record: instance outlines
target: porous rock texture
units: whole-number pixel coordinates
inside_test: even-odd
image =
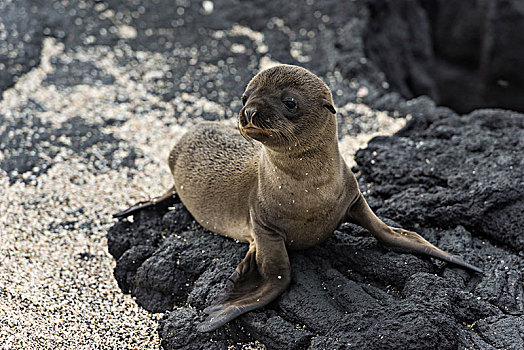
[[[524,349],[523,240],[523,114],[496,109],[471,111],[481,107],[500,107],[522,111],[522,6],[518,0],[441,0],[293,1],[51,0],[0,0],[0,186],[6,202],[0,203],[2,261],[0,265],[0,348],[134,347],[176,349],[218,349],[254,346],[279,349]],[[233,119],[240,108],[240,96],[248,80],[271,61],[302,65],[317,74],[331,87],[337,108],[342,152],[348,153],[348,138],[365,145],[371,136],[395,131],[408,119],[407,126],[393,137],[378,137],[357,153],[355,171],[369,203],[386,222],[420,232],[427,240],[485,270],[481,276],[435,260],[386,251],[364,229],[343,223],[325,243],[305,251],[291,253],[292,281],[289,289],[266,308],[250,312],[211,334],[197,333],[196,326],[204,317],[202,311],[221,291],[226,279],[244,256],[247,246],[202,230],[176,198],[170,205],[142,212],[127,220],[113,221],[109,214],[172,185],[165,163],[167,152],[186,127],[199,121]],[[112,260],[103,249],[107,230],[107,248],[116,262],[114,273],[118,288],[111,277]],[[435,105],[435,101],[467,114],[463,115]]]
[[[381,67],[392,87],[409,98],[423,94],[429,96],[439,104],[451,107],[457,111],[467,113],[477,108],[498,107],[524,111],[524,101],[521,97],[524,92],[524,73],[519,68],[524,62],[524,37],[521,33],[524,28],[524,8],[521,1],[505,0],[498,1],[488,0],[426,0],[420,1],[400,0],[368,1],[370,24],[366,36],[366,51],[370,59]]]

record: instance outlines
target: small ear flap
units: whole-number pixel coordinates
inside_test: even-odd
[[[323,100],[323,107],[327,108],[332,114],[336,114],[336,111],[332,104],[326,100]]]

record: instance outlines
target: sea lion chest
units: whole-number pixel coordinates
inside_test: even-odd
[[[315,245],[327,239],[342,220],[350,202],[350,198],[338,169],[320,168],[311,168],[306,165],[299,167],[293,167],[293,171],[287,171],[276,166],[269,162],[262,161],[259,168],[258,182],[255,194],[250,203],[252,216],[260,224],[277,232],[285,237],[286,245],[291,249],[304,249]]]

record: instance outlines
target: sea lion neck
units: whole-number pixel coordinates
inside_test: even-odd
[[[341,166],[339,149],[337,139],[332,142],[324,142],[308,148],[296,147],[289,147],[284,151],[279,151],[263,146],[261,154],[262,160],[259,164],[264,167],[269,167],[272,171],[277,169],[296,178],[301,178],[305,176],[314,176],[320,173],[329,173],[338,172]]]

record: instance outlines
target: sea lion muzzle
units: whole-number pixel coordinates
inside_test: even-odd
[[[239,121],[239,126],[242,128],[246,127],[249,124],[255,124],[253,118],[257,113],[257,109],[252,107],[247,108],[245,107],[240,111],[238,119]]]
[[[248,108],[244,110],[244,112],[245,116],[249,119],[248,120],[252,122],[254,120],[252,120],[257,111],[255,108]]]

